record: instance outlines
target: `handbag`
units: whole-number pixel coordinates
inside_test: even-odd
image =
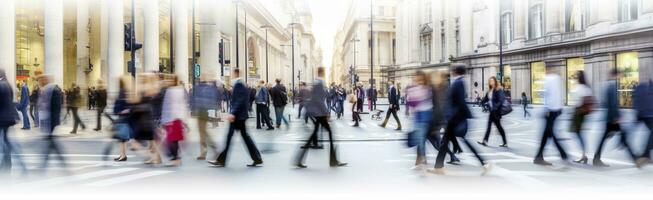
[[[132,130],[129,124],[125,122],[119,122],[114,124],[113,129],[114,132],[112,137],[115,139],[122,140],[128,140],[132,138]]]
[[[417,131],[411,131],[407,133],[407,147],[413,147],[417,146],[419,142],[418,138],[418,134]]]
[[[178,119],[171,122],[167,123],[164,127],[166,131],[166,141],[169,142],[175,142],[179,141],[184,140],[184,126],[183,121],[182,121]]]

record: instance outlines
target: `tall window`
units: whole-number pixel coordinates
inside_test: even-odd
[[[501,25],[502,43],[507,44],[511,42],[513,37],[513,19],[512,4],[512,0],[502,0],[501,3]]]
[[[460,55],[461,47],[460,35],[459,24],[459,18],[455,18],[456,28],[455,33],[456,51],[456,55],[458,56]]]
[[[447,58],[446,55],[446,36],[444,32],[444,30],[441,34],[441,58],[440,62],[445,62]]]
[[[587,17],[586,14],[587,7],[586,0],[566,0],[565,7],[565,31],[568,32],[579,31],[584,30]]]
[[[580,71],[584,71],[584,59],[582,58],[570,58],[572,59],[567,59],[566,63],[567,71],[567,85],[566,83],[567,89],[567,104],[569,104],[572,100],[571,98],[576,94],[572,94],[572,93],[577,86],[578,85],[577,76],[577,72]]]
[[[635,20],[637,20],[638,16],[638,0],[619,0],[618,10],[619,20],[621,22],[625,22]]]
[[[428,24],[424,24],[420,34],[421,59],[422,63],[429,63],[431,62],[432,40],[432,34],[433,30]]]
[[[619,105],[623,107],[632,107],[632,97],[634,88],[639,84],[639,73],[640,75],[639,66],[639,56],[638,52],[626,52],[617,54],[616,66],[619,70],[623,72],[623,77],[618,80],[618,85]]]
[[[530,0],[529,3],[529,27],[528,25],[529,33],[529,39],[531,39],[538,38],[543,36],[544,28],[544,13],[543,4],[541,0]]]

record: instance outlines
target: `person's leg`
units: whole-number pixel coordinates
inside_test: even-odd
[[[397,114],[397,109],[395,108],[392,109],[392,114],[397,123],[398,128],[396,129],[401,129],[402,127],[400,120]]]
[[[302,145],[298,154],[296,158],[296,160],[295,164],[299,166],[299,165],[303,165],[304,159],[307,152],[309,148],[308,148],[311,144],[314,139],[318,139],[317,138],[318,127],[316,126],[313,131],[313,132],[307,140],[304,145]]]
[[[262,112],[263,106],[259,104],[256,104],[256,129],[261,129],[261,125],[263,121],[262,120]]]
[[[455,124],[451,123],[450,122],[447,126],[446,131],[442,140],[440,147],[448,147],[450,141],[456,138],[452,130],[455,128]],[[436,162],[435,163],[434,168],[438,169],[443,168],[444,164],[444,160],[446,156],[446,151],[439,151],[436,158]]]
[[[71,108],[73,120],[74,125],[73,126],[73,130],[70,132],[73,133],[73,134],[77,132],[78,126],[80,125],[79,122],[80,122],[77,117],[77,110],[79,109],[75,108]]]
[[[35,114],[34,116],[35,108],[34,110],[35,106],[34,105],[30,105],[29,108],[29,114],[31,118],[35,125],[36,128],[38,123],[37,121],[39,121],[35,118]]]
[[[263,118],[269,129],[272,129],[274,127],[270,116],[270,108],[266,105],[264,105],[263,116],[264,114]]]
[[[169,152],[172,161],[175,161],[179,159],[178,154],[179,149],[179,145],[178,141],[173,141],[168,144],[169,148]]]
[[[30,127],[30,121],[29,117],[26,106],[25,108],[20,109],[22,115],[23,125],[23,129],[29,129]]]
[[[104,112],[105,107],[100,107],[98,108],[97,109],[97,114],[96,121],[97,119],[96,125],[96,129],[94,130],[101,130],[102,122],[101,124],[102,119],[102,115]]]
[[[605,126],[606,127],[604,132],[599,143],[599,145],[596,151],[595,150],[594,159],[593,157],[594,162],[599,162],[601,159],[602,150],[605,142],[607,139],[611,131],[612,127],[611,123],[607,122]]]
[[[635,161],[637,158],[631,147],[628,143],[629,132],[623,129],[622,128],[619,124],[616,124],[616,129],[618,129],[621,133],[620,142],[626,150],[628,153],[628,154],[633,161]]]
[[[283,108],[279,106],[275,106],[274,108],[275,114],[275,120],[277,127],[280,127],[283,115],[282,108],[283,110]]]
[[[85,129],[86,126],[85,125],[81,119],[79,115],[79,109],[77,108],[73,108],[74,121],[75,119],[82,128],[83,129]]]
[[[200,150],[200,154],[197,159],[202,160],[206,158],[207,150],[207,143],[206,138],[207,134],[207,130],[208,112],[204,111],[201,111],[197,114],[199,115],[197,120],[198,124],[199,138]]]
[[[244,120],[240,121],[237,121],[237,128],[240,130],[242,138],[245,143],[251,158],[255,163],[262,163],[262,160],[261,155],[259,151],[256,146],[255,142],[253,140],[249,135],[247,132],[246,125]]]
[[[280,109],[281,118],[283,121],[285,125],[289,127],[289,119],[285,117],[285,106],[281,106]]]
[[[0,144],[3,148],[2,155],[3,153],[2,163],[1,161],[0,169],[11,169],[12,165],[11,155],[12,153],[12,147],[10,142],[8,138],[8,134],[9,127],[5,126],[1,126],[3,127],[0,127],[0,136],[2,140],[2,144],[1,142]]]
[[[302,108],[303,110],[303,105],[301,102],[298,107],[298,110],[297,119],[300,119],[301,118]]]
[[[650,152],[653,148],[653,118],[643,119],[644,124],[645,124],[649,131],[649,137],[647,145],[641,157],[650,158]]]
[[[502,138],[503,144],[503,145],[507,145],[507,140],[505,131],[503,127],[502,128],[501,119],[499,117],[495,117],[494,119],[494,123],[498,130]]]
[[[545,128],[543,132],[542,137],[539,148],[534,160],[537,161],[543,161],[543,154],[546,144],[548,141],[549,137],[551,137],[553,127],[552,112],[549,112],[548,116],[546,117]]]
[[[229,130],[228,133],[224,150],[220,153],[216,161],[218,163],[224,165],[226,164],[227,155],[230,147],[232,137],[233,137],[234,132],[237,127],[236,122],[231,122],[229,126]]]
[[[483,140],[481,143],[484,145],[486,145],[486,144],[489,139],[489,138],[491,131],[493,119],[493,116],[491,112],[490,113],[488,116],[488,120],[487,122],[486,131]]]
[[[392,108],[389,108],[387,112],[384,120],[383,121],[380,125],[381,127],[385,127],[388,121],[389,120],[392,113]]]
[[[476,150],[476,149],[468,140],[463,137],[462,139],[465,144],[470,150],[478,160],[482,166],[486,164],[483,158],[480,156]]]

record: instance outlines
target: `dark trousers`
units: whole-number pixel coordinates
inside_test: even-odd
[[[528,104],[523,104],[524,116],[525,119],[528,115],[529,118],[531,115],[529,111],[528,113],[527,105]]]
[[[362,98],[358,98],[356,106],[356,110],[359,112],[363,112],[364,103],[364,99]]]
[[[303,163],[307,152],[309,150],[308,146],[309,147],[313,141],[317,140],[320,127],[321,125],[327,131],[329,136],[330,154],[330,164],[334,164],[338,162],[334,145],[332,131],[328,122],[328,120],[326,116],[318,116],[316,117],[312,117],[314,118],[314,122],[315,124],[313,132],[310,137],[303,146],[304,148],[301,149],[299,153],[297,158],[296,163]]]
[[[641,121],[645,124],[649,131],[649,137],[647,145],[643,152],[642,157],[650,158],[650,151],[653,150],[653,118],[649,118],[640,120]]]
[[[302,112],[302,110],[304,107],[303,103],[300,103],[299,105],[297,119],[300,119]]]
[[[236,130],[239,130],[249,152],[250,156],[255,162],[262,161],[261,155],[252,139],[248,134],[246,130],[246,123],[245,125],[246,120],[237,120],[230,123],[225,148],[219,155],[217,160],[218,162],[226,164],[227,157],[233,135]]]
[[[440,148],[444,148],[446,147],[448,149],[449,142],[455,141],[456,140],[455,131],[454,133],[455,128],[459,125],[460,121],[461,120],[451,120],[447,125],[445,133],[441,143]],[[479,161],[481,165],[485,165],[485,163],[484,159],[480,156],[476,150],[472,145],[467,139],[463,137],[462,139],[465,145],[466,145]],[[444,161],[446,154],[451,152],[440,150],[437,155],[435,166],[435,168],[442,168],[444,165]]]
[[[76,133],[77,131],[78,126],[80,126],[81,124],[82,129],[85,129],[86,126],[85,125],[81,120],[78,113],[78,108],[76,107],[71,107],[71,109],[73,117],[74,123],[72,133]]]
[[[621,134],[620,141],[619,141],[621,146],[622,144],[628,152],[631,159],[635,160],[635,155],[633,152],[631,147],[629,146],[627,141],[628,133],[622,129],[618,123],[608,122],[607,121],[605,130],[602,138],[599,144],[599,146],[596,152],[593,159],[596,161],[601,159],[602,151],[604,145],[606,140],[610,137],[611,137],[613,132],[620,132]]]
[[[484,137],[483,141],[486,142],[490,139],[489,138],[491,132],[492,124],[494,124],[497,128],[502,138],[503,144],[507,144],[506,136],[505,131],[502,126],[501,123],[501,118],[499,113],[496,113],[492,112],[489,114],[486,132]]]
[[[352,107],[352,118],[354,122],[355,120],[355,124],[358,124],[361,120],[359,112],[361,112],[358,109],[358,105],[363,105],[359,102],[355,103]]]
[[[549,111],[545,119],[546,121],[544,132],[543,132],[541,141],[540,146],[537,153],[535,157],[535,160],[543,160],[543,154],[544,150],[549,138],[551,138],[559,152],[562,159],[567,159],[567,155],[565,151],[558,140],[558,139],[555,134],[554,127],[555,129],[555,122],[557,118],[561,113],[561,111]]]
[[[11,155],[12,153],[12,146],[8,138],[8,134],[9,127],[7,126],[0,126],[0,139],[2,140],[0,144],[2,147],[2,155],[3,153],[2,161],[0,164],[0,170],[5,169],[11,169],[12,165]]]
[[[168,143],[169,156],[171,157],[171,160],[178,160],[179,158],[179,141],[173,141]]]
[[[442,146],[442,140],[439,135],[440,134],[428,134],[426,137],[427,140],[431,143],[434,148],[435,149],[439,151],[446,151],[446,153],[450,155],[450,159],[453,161],[454,160],[458,160],[458,159],[448,146]],[[452,142],[456,142],[454,144],[455,147],[457,144],[456,140],[452,140]],[[434,129],[429,129],[432,130]]]
[[[44,160],[42,166],[42,168],[46,168],[48,164],[49,158],[50,153],[54,153],[57,157],[57,159],[61,161],[61,166],[65,168],[66,166],[64,157],[62,155],[63,153],[59,145],[56,140],[56,136],[51,135],[47,135],[45,139],[46,144],[46,148],[44,152]]]
[[[34,122],[34,127],[38,127],[39,123],[39,121],[38,108],[36,104],[32,104],[34,105],[30,105],[30,111],[29,109],[30,115],[31,117]]]
[[[260,129],[262,125],[266,125],[269,127],[273,127],[272,122],[271,124],[271,119],[269,115],[269,109],[267,105],[263,104],[256,104],[256,112],[257,128]]]
[[[396,121],[398,125],[398,128],[402,128],[401,123],[397,114],[397,111],[398,105],[394,106],[395,105],[391,105],[388,109],[386,116],[382,124],[382,126],[385,126],[390,118],[391,114],[393,116]]]
[[[102,119],[102,115],[104,112],[105,107],[98,107],[100,108],[96,108],[97,114],[96,118],[97,122],[96,128],[97,130],[101,130],[101,128],[102,122],[101,124]]]

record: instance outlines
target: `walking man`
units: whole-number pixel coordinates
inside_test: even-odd
[[[82,104],[81,93],[79,86],[74,83],[72,83],[72,87],[70,89],[68,106],[71,108],[72,113],[74,122],[73,129],[70,133],[72,134],[76,134],[77,132],[78,126],[80,126],[81,124],[82,129],[86,129],[85,125],[82,121],[79,115],[78,111]]]
[[[542,135],[540,146],[533,162],[538,165],[550,166],[552,163],[545,161],[543,154],[547,143],[550,137],[552,139],[556,147],[560,153],[561,158],[566,161],[568,157],[565,151],[561,145],[555,133],[555,124],[556,120],[561,113],[563,106],[562,86],[561,85],[562,81],[559,75],[553,70],[549,68],[546,72],[547,72],[544,82],[544,94],[545,120],[545,128]]]
[[[12,156],[12,146],[8,138],[8,132],[10,127],[16,124],[17,120],[17,113],[14,106],[12,86],[8,82],[6,78],[5,71],[2,69],[0,69],[0,141],[0,146],[2,146],[2,152],[3,156],[0,165],[0,170],[7,170],[11,169],[12,165],[11,154]]]
[[[228,119],[230,123],[225,148],[215,161],[210,161],[209,163],[217,167],[225,167],[228,153],[233,135],[234,135],[235,130],[239,130],[245,143],[253,162],[253,163],[246,166],[255,167],[263,163],[260,153],[251,137],[248,134],[246,128],[246,121],[248,117],[248,112],[250,95],[250,91],[240,78],[240,69],[234,69],[232,73],[233,77],[239,77],[234,80],[232,93],[230,113]]]
[[[21,112],[22,116],[23,125],[22,130],[29,130],[30,128],[30,121],[28,113],[29,97],[29,89],[25,80],[24,79],[21,83],[21,91],[20,102],[18,108],[19,111]]]
[[[282,120],[285,124],[285,125],[289,127],[289,123],[287,118],[285,117],[284,112],[285,107],[287,104],[288,98],[286,88],[281,84],[281,80],[279,79],[275,79],[276,85],[272,88],[270,92],[272,100],[273,105],[275,110],[275,116],[277,128],[281,128],[280,127]]]
[[[200,160],[205,160],[208,150],[209,146],[213,152],[213,153],[217,153],[217,148],[207,131],[207,124],[209,120],[209,110],[215,110],[217,116],[218,104],[220,98],[219,91],[216,85],[211,82],[206,81],[202,81],[199,85],[196,86],[196,91],[192,93],[194,102],[193,107],[193,111],[197,113],[198,117],[198,125],[200,149],[200,155],[195,159]]]
[[[401,123],[397,114],[397,112],[400,108],[399,103],[399,98],[398,91],[395,85],[394,86],[394,81],[390,81],[390,86],[388,90],[388,94],[389,106],[385,119],[382,124],[379,125],[384,128],[385,128],[390,117],[392,115],[396,121],[398,125],[398,127],[394,130],[398,131],[402,129]]]
[[[52,77],[48,75],[42,75],[37,78],[42,92],[38,104],[41,130],[45,135],[46,145],[46,149],[44,153],[44,160],[42,166],[43,170],[46,167],[49,159],[49,153],[54,152],[60,161],[62,166],[66,166],[62,154],[64,154],[56,141],[56,137],[53,133],[55,129],[61,122],[60,118],[61,114],[61,109],[64,102],[63,98],[63,93],[59,86],[53,83],[52,82]]]
[[[256,110],[257,118],[256,116],[257,124],[257,129],[261,129],[262,125],[266,125],[269,127],[265,130],[274,130],[271,120],[269,116],[269,91],[266,85],[264,80],[260,80],[259,85],[257,89],[255,101],[256,105]]]

